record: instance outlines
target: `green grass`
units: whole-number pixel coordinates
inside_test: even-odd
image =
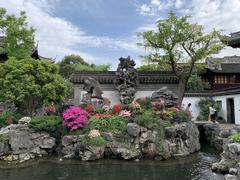
[[[96,137],[92,137],[84,136],[81,140],[83,143],[97,146],[102,146],[106,144],[106,142],[104,138],[100,136]]]

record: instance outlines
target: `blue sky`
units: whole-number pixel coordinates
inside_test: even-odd
[[[21,10],[27,11],[28,22],[36,28],[36,40],[38,44],[40,54],[47,57],[56,58],[57,61],[62,59],[66,55],[73,54],[77,54],[83,57],[89,62],[99,64],[108,63],[112,64],[112,69],[116,68],[120,56],[124,57],[129,55],[136,60],[137,65],[142,65],[140,56],[148,53],[143,49],[135,44],[141,40],[136,36],[136,32],[144,31],[154,29],[156,20],[160,18],[166,18],[169,11],[173,11],[179,15],[192,15],[191,21],[204,25],[206,32],[210,31],[212,28],[223,29],[225,34],[237,31],[240,31],[239,23],[240,21],[240,0],[0,0],[0,7],[6,8],[8,12],[18,15]],[[226,48],[217,56],[236,55],[240,54],[239,50],[235,50],[231,48]]]

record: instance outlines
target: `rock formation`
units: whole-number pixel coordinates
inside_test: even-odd
[[[120,62],[117,69],[116,74],[116,78],[115,83],[114,83],[116,87],[120,94],[120,102],[122,103],[123,109],[127,109],[129,104],[133,101],[135,97],[136,89],[135,89],[138,83],[138,74],[135,68],[134,69],[135,64],[134,60],[131,60],[129,56],[126,58],[119,58]]]
[[[82,103],[87,104],[92,104],[96,106],[102,106],[103,102],[103,98],[102,95],[103,93],[100,86],[99,82],[95,79],[91,77],[89,77],[85,79],[84,82],[83,90],[87,91],[87,93],[83,95]]]
[[[165,128],[159,126],[149,129],[142,127],[135,123],[128,123],[127,128],[127,132],[117,134],[108,132],[102,134],[106,141],[106,144],[99,146],[87,144],[82,141],[83,138],[80,136],[64,136],[62,140],[62,147],[63,145],[62,154],[67,158],[78,158],[85,161],[99,159],[104,157],[113,158],[123,159],[127,160],[145,158],[153,158],[158,160],[167,159],[171,157],[180,156],[185,156],[190,154],[200,149],[199,138],[199,132],[195,124],[190,122],[178,124],[174,126]]]
[[[28,125],[24,124],[13,124],[15,125],[10,125],[0,130],[0,159],[10,162],[23,162],[36,157],[41,157],[50,153],[55,145],[55,138],[52,137],[48,134],[44,132],[37,132],[29,128]]]
[[[163,106],[167,108],[173,107],[177,105],[178,96],[172,91],[167,88],[168,87],[164,87],[154,92],[153,93],[151,97],[151,98],[153,102],[156,101],[161,102],[165,105]]]

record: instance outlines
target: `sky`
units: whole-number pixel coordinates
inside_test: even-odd
[[[162,19],[167,17],[169,11],[174,11],[178,16],[189,15],[191,16],[190,22],[195,22],[204,26],[206,32],[210,32],[214,27],[218,30],[223,30],[223,34],[227,35],[233,32],[240,31],[240,0],[0,0],[0,6],[6,9],[9,14],[19,15],[20,11],[26,11],[28,23],[36,28],[35,40],[38,45],[39,54],[45,57],[53,58],[57,61],[61,60],[65,55],[74,54],[81,55],[88,63],[103,64],[111,64],[114,70],[117,66],[119,58],[130,56],[135,60],[138,66],[143,64],[141,56],[147,54],[147,51],[143,48],[136,45],[142,40],[137,36],[137,32],[141,32],[154,29],[158,19]],[[240,49],[234,49],[227,47],[215,56],[220,57],[232,55],[240,55]]]

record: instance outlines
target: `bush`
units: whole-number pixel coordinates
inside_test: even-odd
[[[18,121],[22,116],[21,114],[16,113],[8,111],[3,111],[5,112],[0,113],[0,128],[8,125],[13,123],[17,123]]]
[[[140,103],[141,108],[146,109],[148,110],[152,108],[152,104],[150,103],[152,103],[151,98],[147,97],[143,97],[145,98],[140,98],[136,99],[136,101],[139,105]]]
[[[43,104],[48,103],[53,101],[57,103],[63,102],[67,93],[67,87],[64,80],[58,73],[58,69],[57,65],[50,63],[46,61],[40,61],[27,57],[20,60],[11,57],[4,63],[0,63],[0,101],[4,101],[8,100],[12,102],[17,105],[24,115],[32,117],[36,111],[38,107],[42,106]]]
[[[106,112],[105,109],[101,108],[94,108],[93,112],[96,113],[97,113],[101,114]]]
[[[170,122],[174,124],[175,123],[179,123],[186,122],[191,120],[191,114],[188,113],[190,112],[183,111],[178,109],[174,109],[170,111],[166,111],[160,114],[160,118],[163,120]]]
[[[125,130],[126,130],[127,125],[128,121],[128,119],[123,117],[117,116],[110,116],[112,117],[107,117],[102,119],[98,119],[94,117],[92,117],[90,118],[85,130],[97,129],[98,130],[102,132],[111,132],[116,133],[121,132]]]
[[[84,136],[85,137],[80,140],[83,142],[83,143],[97,146],[102,146],[106,144],[106,142],[104,138],[100,136],[96,137],[92,137]]]
[[[160,118],[158,118],[154,112],[150,111],[146,111],[141,115],[137,116],[136,121],[136,123],[140,125],[145,127],[150,128],[152,124],[157,123],[158,120],[160,120]]]
[[[200,76],[196,74],[192,74],[194,75],[191,75],[188,81],[187,85],[187,89],[191,91],[199,91],[204,90],[204,85],[202,80]]]
[[[230,137],[231,140],[236,143],[240,143],[240,133],[236,133],[238,134],[235,134],[231,136]]]
[[[70,106],[69,108],[64,111],[63,115],[64,121],[64,125],[66,125],[71,130],[75,130],[81,128],[82,128],[86,125],[88,118],[88,114],[86,110],[79,108],[81,107],[74,106]]]
[[[200,116],[196,119],[202,121],[206,121],[208,120],[209,112],[209,107],[213,104],[215,109],[218,111],[220,111],[221,107],[220,109],[220,106],[217,105],[213,99],[207,98],[205,99],[203,99],[199,101],[198,105],[200,109]]]
[[[58,130],[62,123],[61,117],[59,116],[53,115],[49,115],[51,116],[34,116],[30,122],[30,127],[38,131],[44,131],[54,136],[55,136]]]

